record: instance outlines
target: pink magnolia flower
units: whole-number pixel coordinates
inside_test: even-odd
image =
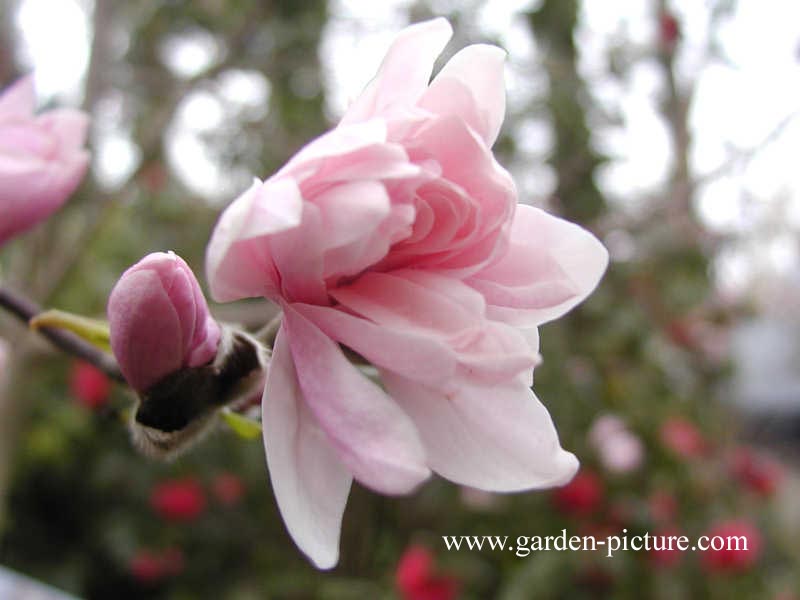
[[[256,182],[223,212],[207,248],[207,269],[213,297],[220,302],[262,295],[280,304],[284,316],[275,344],[262,405],[265,447],[273,488],[287,528],[300,548],[322,569],[336,564],[341,520],[352,479],[380,493],[410,493],[434,471],[453,482],[489,491],[513,491],[562,485],[576,473],[577,459],[561,448],[549,414],[530,389],[538,352],[537,326],[559,316],[583,300],[597,284],[607,263],[606,249],[587,231],[530,206],[518,206],[514,182],[490,152],[504,116],[503,50],[478,44],[459,51],[429,85],[433,63],[453,32],[444,18],[409,26],[397,36],[374,79],[334,129],[307,145],[270,179]],[[348,360],[339,345],[348,347],[372,364],[379,383]]]
[[[128,383],[137,391],[145,391],[164,377],[183,367],[196,367],[212,361],[216,355],[221,333],[219,325],[211,316],[199,285],[188,265],[179,256],[169,253],[151,253],[125,271],[111,292],[108,303],[108,312],[112,350]]]
[[[35,100],[33,77],[29,75],[20,79],[0,95],[0,245],[12,237],[30,228],[54,213],[74,191],[85,175],[89,161],[89,154],[83,149],[88,125],[88,116],[81,111],[70,109],[56,109],[34,116]]]

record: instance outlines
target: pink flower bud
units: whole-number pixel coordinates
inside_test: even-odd
[[[211,316],[199,285],[190,268],[180,257],[171,252],[150,254],[125,272],[112,290],[108,304],[108,311],[112,350],[128,383],[137,391],[145,391],[164,377],[182,368],[199,366],[209,363],[216,355],[221,333],[220,327]]]
[[[0,246],[12,237],[30,228],[54,213],[74,191],[85,175],[89,161],[89,156],[84,147],[89,117],[81,111],[70,109],[58,109],[35,115],[35,96],[32,76],[26,76],[10,86],[0,97]]]

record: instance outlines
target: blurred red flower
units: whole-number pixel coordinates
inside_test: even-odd
[[[206,509],[206,499],[203,490],[198,481],[192,478],[185,478],[160,483],[154,487],[150,497],[150,504],[154,511],[165,520],[182,522],[195,520]]]
[[[751,522],[741,519],[733,519],[720,522],[711,527],[705,535],[710,539],[705,542],[712,548],[702,554],[701,563],[707,572],[714,572],[740,573],[746,571],[754,565],[760,556],[762,547],[762,536],[760,532]],[[722,549],[717,550],[713,549],[714,544]]]
[[[155,552],[143,549],[133,556],[129,564],[129,570],[135,579],[145,584],[151,584],[170,576],[174,576],[182,572],[185,563],[182,551],[177,548],[169,548],[161,552]]]
[[[655,566],[663,568],[668,568],[677,564],[681,560],[682,552],[677,545],[677,540],[674,539],[670,542],[668,538],[673,537],[679,537],[683,534],[675,528],[670,526],[657,529],[653,533],[653,538],[650,543],[651,549],[647,556],[649,561]]]
[[[604,495],[604,487],[600,478],[592,471],[581,470],[568,484],[555,490],[552,495],[553,502],[557,510],[568,515],[584,516],[594,513],[602,502]]]
[[[670,417],[661,426],[659,434],[662,445],[677,455],[684,458],[694,458],[703,455],[707,450],[708,445],[706,439],[697,427],[690,421],[681,417]]]
[[[102,407],[107,403],[111,387],[111,383],[107,375],[91,364],[83,361],[75,361],[72,365],[69,384],[71,393],[81,406],[91,410],[95,410]]]
[[[238,503],[245,493],[245,487],[241,478],[234,474],[230,473],[220,473],[212,480],[212,492],[219,503],[225,506],[232,506]]]
[[[396,586],[404,600],[454,600],[458,595],[459,581],[450,576],[435,574],[434,559],[429,550],[419,545],[413,545],[408,547],[399,561],[395,575]]]
[[[751,491],[761,496],[767,497],[772,495],[780,484],[784,475],[783,469],[779,463],[767,456],[746,447],[735,448],[731,455],[729,464],[731,472],[741,485]]]
[[[677,516],[678,506],[677,500],[671,492],[664,490],[656,490],[650,496],[648,500],[648,507],[651,518],[655,521],[661,523],[670,522]]]
[[[679,23],[675,16],[668,12],[663,11],[659,13],[659,32],[660,42],[663,48],[668,51],[673,49],[680,35],[680,28]]]

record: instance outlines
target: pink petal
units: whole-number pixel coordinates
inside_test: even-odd
[[[503,382],[533,368],[539,358],[520,333],[506,324],[492,322],[486,319],[484,300],[480,294],[459,280],[436,273],[410,269],[385,273],[366,272],[353,283],[330,292],[342,305],[374,322],[390,335],[396,337],[413,336],[444,344],[456,358],[459,372],[487,382]],[[363,344],[356,350],[366,356],[367,349]],[[420,381],[419,377],[411,376],[413,380]]]
[[[229,205],[219,218],[207,247],[206,260],[206,269],[212,295],[215,300],[222,302],[251,297],[276,295],[279,280],[272,258],[268,240],[271,235],[298,227],[301,221],[303,201],[300,191],[292,179],[279,179],[271,178],[265,182],[255,181],[253,185]]]
[[[36,103],[35,87],[33,74],[29,74],[20,78],[6,89],[0,96],[0,119],[4,119],[10,117],[27,117],[33,114]]]
[[[302,209],[301,225],[293,229],[277,233],[270,237],[269,244],[275,267],[280,276],[281,286],[281,298],[290,301],[306,302],[325,305],[329,303],[323,276],[326,237],[319,208],[310,202],[304,202]]]
[[[377,181],[368,180],[339,184],[314,198],[313,202],[319,208],[322,219],[322,227],[325,233],[324,240],[326,249],[337,248],[354,242],[370,235],[390,213],[390,200],[384,186]]]
[[[413,271],[406,270],[389,273],[367,272],[350,285],[331,290],[330,294],[343,305],[379,324],[390,328],[423,331],[437,331],[443,333],[458,333],[474,325],[476,318],[484,306],[482,298],[467,286],[461,285],[463,296],[457,301],[414,281]]]
[[[277,336],[262,403],[263,435],[270,478],[279,509],[290,534],[300,549],[321,569],[330,569],[337,563],[341,522],[352,480],[351,475],[337,457],[337,453],[303,401],[291,355],[286,339],[286,333],[282,327]]]
[[[578,226],[530,206],[520,205],[515,215],[511,232],[511,244],[507,254],[502,259],[468,279],[467,283],[483,294],[489,306],[488,313],[490,317],[523,327],[534,327],[561,316],[586,298],[597,285],[608,263],[608,252],[592,234]]]
[[[440,115],[456,115],[463,119],[490,147],[496,139],[503,121],[505,110],[505,87],[503,77],[503,66],[506,54],[503,50],[494,46],[480,44],[468,46],[454,55],[435,78],[419,102],[419,106]]]
[[[430,475],[425,463],[425,456],[414,426],[405,414],[381,388],[363,375],[344,356],[338,346],[317,327],[289,305],[284,305],[284,325],[287,329],[292,354],[305,400],[321,427],[328,435],[340,458],[357,480],[376,491],[389,494],[409,493]]]
[[[36,118],[36,123],[53,134],[60,144],[62,154],[66,152],[71,152],[81,149],[85,143],[89,124],[89,116],[81,111],[63,108],[49,111]]]
[[[88,167],[89,157],[87,152],[79,152],[59,161],[48,162],[28,159],[20,160],[16,158],[0,155],[0,203],[3,207],[3,216],[0,220],[0,245],[11,237],[28,229],[56,212],[67,200],[79,185],[85,174]]]
[[[165,376],[179,369],[183,362],[182,331],[177,313],[158,275],[151,270],[135,271],[121,279],[112,291],[108,306],[109,323],[112,331],[111,343],[114,354],[127,381],[135,390],[145,390]]]
[[[414,331],[402,329],[394,330],[376,325],[370,321],[347,313],[337,308],[300,304],[294,304],[293,308],[320,328],[324,334],[357,352],[373,364],[420,382],[436,387],[451,379],[456,373],[456,357],[452,349],[440,339]]]
[[[445,395],[388,372],[381,371],[381,379],[389,392],[411,416],[421,435],[430,467],[440,475],[454,482],[489,491],[505,492],[544,488],[565,484],[575,473],[579,465],[575,456],[561,448],[549,414],[530,389],[518,381],[502,385],[485,386],[471,385],[467,379],[456,393]]]
[[[413,106],[427,87],[435,61],[452,35],[452,28],[444,18],[437,18],[409,26],[400,32],[389,49],[379,69],[378,73],[359,97],[348,109],[341,122],[343,124],[365,121],[377,115],[383,115],[394,106],[405,107]]]

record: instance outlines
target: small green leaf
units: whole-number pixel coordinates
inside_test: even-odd
[[[45,327],[64,329],[72,332],[86,341],[107,352],[111,352],[110,341],[110,332],[108,322],[89,318],[64,311],[52,309],[40,313],[29,321],[29,327],[33,330]]]
[[[222,416],[227,425],[238,435],[245,439],[254,439],[260,436],[261,432],[261,424],[257,421],[246,417],[229,409],[222,410]]]

